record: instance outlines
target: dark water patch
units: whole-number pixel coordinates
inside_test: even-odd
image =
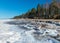
[[[30,21],[11,21],[7,22],[4,23],[8,24],[13,25],[18,25],[29,24],[32,22]]]
[[[22,22],[10,21],[11,22],[6,22],[6,24],[15,25],[21,25],[26,24],[28,23]]]
[[[60,26],[60,24],[56,23],[55,25]]]
[[[46,23],[51,23],[52,25],[52,21],[46,21]]]

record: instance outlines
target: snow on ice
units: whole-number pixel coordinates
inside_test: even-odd
[[[60,28],[59,26],[58,26],[54,24],[42,22],[37,22],[31,21],[27,20],[29,21],[23,20],[18,20],[8,19],[6,20],[0,20],[0,43],[60,43],[60,41],[57,40],[58,37],[56,36],[58,36],[59,32],[57,30],[58,27]],[[56,37],[57,38],[54,38],[52,37]],[[42,25],[43,25],[43,26],[42,27]],[[60,36],[59,35],[59,37],[60,37]]]

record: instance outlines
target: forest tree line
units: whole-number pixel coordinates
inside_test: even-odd
[[[60,1],[53,0],[50,4],[46,3],[48,4],[41,4],[43,5],[38,4],[36,8],[33,8],[29,11],[24,14],[17,16],[14,17],[14,19],[24,18],[37,19],[60,19]]]

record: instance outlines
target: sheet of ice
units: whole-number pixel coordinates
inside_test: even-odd
[[[14,25],[5,24],[3,23],[7,21],[3,20],[0,20],[0,43],[5,43],[9,42],[12,43],[19,40],[19,38],[21,38],[20,34],[17,32],[13,31],[9,31],[9,29]],[[9,20],[8,19],[8,21],[9,21]]]
[[[52,38],[47,37],[43,37],[41,40],[37,40],[32,34],[34,32],[36,31],[33,29],[29,31],[30,30],[27,31],[19,27],[17,26],[19,25],[13,25],[5,24],[5,22],[11,21],[15,21],[13,20],[8,20],[10,19],[6,20],[0,20],[0,43],[60,43],[60,42]],[[24,24],[24,26],[25,26],[25,25]],[[50,32],[50,31],[49,30],[49,32]],[[39,38],[40,38],[40,37],[39,36]]]

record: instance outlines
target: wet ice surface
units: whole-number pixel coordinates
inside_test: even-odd
[[[9,20],[0,20],[0,43],[60,43],[60,41],[57,40],[57,38],[60,38],[56,36],[58,35],[58,31],[60,28],[60,26],[55,25],[55,23],[50,24],[52,23],[39,22],[30,21],[22,20],[13,20],[7,19]],[[52,37],[57,37],[56,39],[54,38]],[[46,25],[47,24],[49,25]],[[42,25],[43,25],[43,26],[42,27]]]

